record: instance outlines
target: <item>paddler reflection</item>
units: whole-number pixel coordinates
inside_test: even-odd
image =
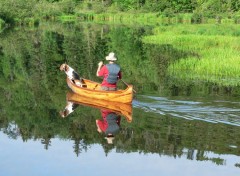
[[[116,134],[118,134],[120,130],[120,126],[121,116],[114,112],[109,110],[105,110],[103,109],[102,108],[101,113],[102,118],[97,120],[96,121],[97,131],[104,134],[108,144],[113,144],[113,140],[114,140]]]

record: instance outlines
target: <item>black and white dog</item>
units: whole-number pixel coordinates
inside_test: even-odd
[[[68,65],[67,64],[63,64],[60,66],[60,70],[65,72],[69,79],[73,81],[72,82],[76,84],[77,86],[81,87],[85,87],[85,85],[82,78],[80,78],[77,72],[72,68]]]

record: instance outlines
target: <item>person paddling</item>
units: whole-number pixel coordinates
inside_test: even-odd
[[[99,77],[103,77],[103,81],[101,85],[101,90],[112,91],[116,91],[117,89],[117,81],[122,78],[121,70],[119,65],[115,63],[117,59],[117,58],[113,52],[110,52],[108,56],[106,56],[106,60],[110,62],[104,66],[102,61],[98,63],[98,68],[96,74]]]

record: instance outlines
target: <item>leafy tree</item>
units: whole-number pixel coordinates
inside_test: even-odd
[[[19,19],[23,19],[29,17],[33,17],[34,11],[33,13],[34,8],[38,1],[36,0],[30,0],[32,1],[24,0],[17,0],[13,1],[5,0],[1,0],[0,13],[0,18],[4,19],[7,22],[12,21],[17,18]]]

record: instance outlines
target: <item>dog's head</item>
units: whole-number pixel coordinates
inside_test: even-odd
[[[67,71],[68,69],[68,65],[67,64],[63,64],[60,66],[60,70],[63,71]]]
[[[69,115],[69,110],[65,109],[64,111],[60,111],[59,113],[62,118],[63,118]]]

